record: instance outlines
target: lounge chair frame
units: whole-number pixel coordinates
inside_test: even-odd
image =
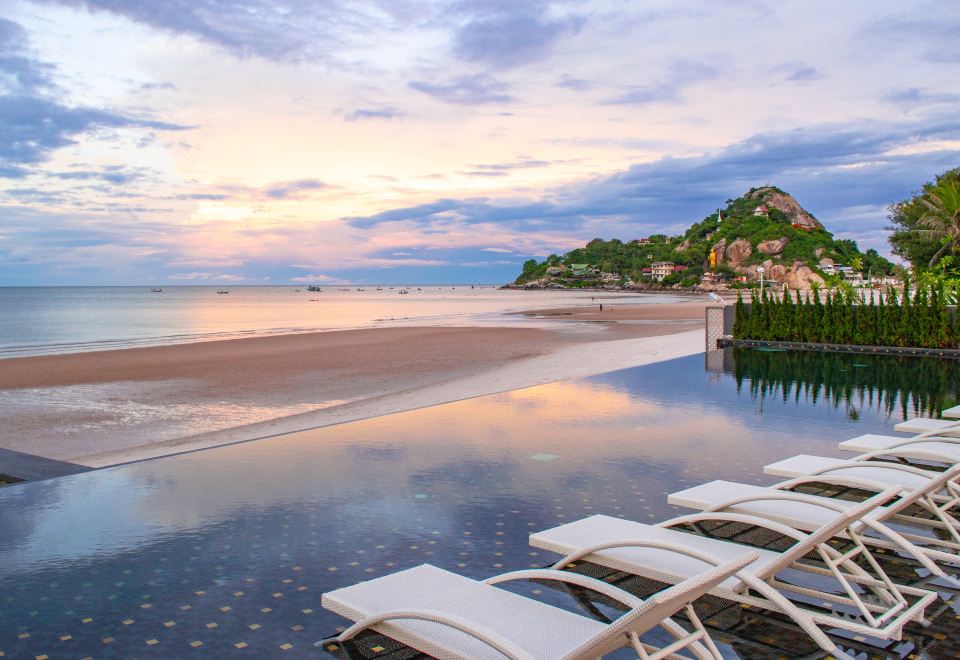
[[[938,474],[912,466],[895,463],[872,461],[862,456],[843,463],[811,471],[807,476],[799,477],[770,486],[771,489],[788,490],[810,483],[825,483],[877,491],[882,491],[888,485],[871,479],[845,475],[831,475],[832,472],[861,468],[899,471],[927,478],[929,483],[920,489],[903,489],[901,501],[892,507],[889,513],[877,519],[895,521],[906,525],[937,530],[950,538],[945,540],[904,531],[900,533],[905,540],[918,545],[918,549],[934,560],[955,564],[960,563],[960,521],[952,513],[960,508],[960,464]],[[923,518],[903,512],[912,505],[916,505],[930,514],[933,518]],[[879,539],[869,541],[875,545],[889,549],[897,549]],[[924,546],[929,544],[947,549],[942,551]]]
[[[711,591],[712,595],[787,615],[826,651],[836,654],[836,645],[819,629],[821,625],[888,640],[901,640],[903,626],[910,621],[923,622],[924,609],[938,597],[936,593],[915,587],[896,584],[887,575],[864,543],[856,525],[870,512],[895,497],[900,489],[894,486],[852,508],[840,512],[836,519],[812,533],[803,532],[784,524],[756,516],[724,512],[707,512],[684,516],[659,523],[656,527],[669,528],[706,522],[732,522],[769,529],[798,541],[777,560],[753,572],[745,568],[735,575],[743,583],[740,589],[718,588]],[[720,559],[682,545],[633,537],[594,545],[572,551],[552,566],[557,569],[582,560],[665,582],[677,581],[677,577],[598,554],[604,550],[630,547],[659,549],[678,553],[713,565]],[[843,595],[785,582],[776,575],[787,568],[833,578],[842,586]],[[854,620],[845,614],[810,608],[804,598],[851,608],[862,616],[863,622]],[[842,553],[827,543],[840,532],[845,532],[854,547]],[[824,566],[798,561],[813,551],[823,560]],[[861,556],[867,563],[873,574],[853,561]],[[865,590],[873,597],[867,600],[858,593],[857,586]],[[796,602],[785,594],[800,595]],[[792,499],[795,493],[784,494],[784,499]]]
[[[954,420],[952,423],[937,429],[933,429],[916,434],[912,437],[921,439],[934,436],[941,434],[945,434],[949,435],[956,434],[960,434],[960,420]],[[905,420],[908,422],[912,420]]]
[[[933,575],[946,581],[954,587],[960,588],[960,580],[944,571],[936,562],[960,565],[960,522],[947,512],[960,503],[960,491],[953,481],[960,476],[960,465],[931,481],[926,489],[901,491],[901,499],[880,516],[864,518],[850,526],[843,535],[855,543],[903,553],[919,563]],[[842,486],[882,491],[888,486],[870,480],[847,476],[812,476],[796,478],[766,487],[769,492],[729,499],[705,508],[704,512],[720,512],[741,504],[775,500],[788,500],[839,512],[846,510],[828,497],[792,492],[794,488],[811,483],[827,483]],[[888,520],[923,528],[939,530],[950,536],[952,541],[905,531],[895,531],[883,522]],[[935,516],[931,519],[907,515],[900,512],[915,504]],[[950,496],[939,503],[931,498],[931,491],[949,490]],[[871,528],[878,535],[851,534],[851,530]],[[866,561],[874,561],[873,555],[865,555]]]
[[[880,458],[885,456],[908,465],[914,465],[909,461],[927,461],[939,463],[949,467],[958,463],[956,455],[945,454],[929,448],[932,443],[952,445],[957,445],[960,451],[960,438],[944,437],[926,437],[916,436],[903,439],[879,449],[860,454],[856,460],[870,460]]]
[[[745,547],[745,554],[738,560],[723,562],[697,576],[644,599],[608,583],[584,575],[551,569],[526,569],[495,576],[481,582],[491,586],[518,580],[532,580],[560,582],[596,592],[630,609],[627,613],[607,625],[606,629],[574,650],[573,658],[597,657],[626,646],[631,648],[641,660],[686,659],[676,653],[685,649],[699,660],[722,660],[722,655],[693,609],[692,602],[709,588],[756,559],[757,555]],[[497,632],[461,617],[430,609],[405,609],[376,613],[355,623],[333,639],[340,645],[348,643],[359,633],[392,622],[404,620],[426,621],[449,627],[470,636],[509,658],[519,660],[536,660],[529,652]],[[661,627],[675,639],[661,649],[640,641],[640,635],[656,627]],[[693,630],[688,630],[669,617],[653,621],[656,609],[684,610]],[[317,646],[330,642],[324,639]]]
[[[886,456],[896,461],[907,463],[911,460],[922,460],[941,463],[950,466],[958,463],[956,455],[947,455],[934,451],[929,451],[922,446],[926,442],[935,442],[951,445],[955,444],[960,445],[960,419],[949,426],[938,429],[930,430],[901,439],[882,448],[861,454],[856,460],[869,460]],[[905,447],[909,448],[906,451],[898,451]],[[917,445],[916,449],[910,445]]]

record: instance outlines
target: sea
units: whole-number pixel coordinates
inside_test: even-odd
[[[641,304],[673,302],[672,296],[574,290],[524,291],[501,289],[492,285],[322,286],[319,291],[310,291],[304,286],[173,286],[157,291],[148,287],[0,287],[0,358],[106,350],[266,335],[397,326],[509,325],[513,324],[544,325],[550,321],[509,314],[518,310],[584,305],[602,301],[612,304]]]

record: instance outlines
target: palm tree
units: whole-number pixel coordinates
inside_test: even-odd
[[[926,211],[919,221],[926,229],[915,230],[920,234],[932,240],[941,241],[942,245],[932,257],[928,266],[932,268],[948,251],[952,252],[960,248],[960,182],[953,180],[943,180],[929,190],[928,194],[920,199]]]

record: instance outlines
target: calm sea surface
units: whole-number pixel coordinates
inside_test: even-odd
[[[746,350],[677,360],[299,433],[94,471],[67,477],[0,488],[0,653],[10,658],[269,658],[320,658],[312,644],[346,623],[320,606],[322,592],[427,562],[476,578],[549,563],[558,557],[529,547],[528,534],[599,512],[650,523],[689,512],[666,504],[669,493],[717,478],[767,485],[762,466],[801,453],[842,457],[836,442],[864,433],[885,433],[903,417],[954,405],[960,392],[960,373],[953,362],[916,358],[780,353]],[[744,625],[718,636],[726,658],[818,657],[802,634],[735,607]],[[912,626],[903,640],[872,651],[872,657],[954,658],[960,631],[960,605],[941,602],[929,611],[931,627]],[[579,606],[569,595],[537,584],[517,583],[516,589],[562,606]]]
[[[586,304],[594,297],[622,304],[673,302],[673,297],[568,291],[541,292],[500,290],[494,287],[434,286],[416,287],[322,287],[322,292],[310,292],[304,287],[285,286],[199,287],[166,287],[159,293],[147,287],[124,287],[0,288],[0,357],[72,352],[221,339],[244,336],[403,325],[501,325],[509,323],[538,323],[530,319],[503,316],[504,312],[523,309]]]

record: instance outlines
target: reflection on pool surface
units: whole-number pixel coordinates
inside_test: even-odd
[[[761,473],[765,464],[800,453],[840,456],[836,442],[863,433],[884,433],[907,412],[949,405],[960,394],[955,363],[888,358],[747,352],[734,356],[699,356],[323,429],[0,489],[0,652],[7,656],[136,657],[316,655],[312,645],[344,622],[320,609],[321,592],[425,562],[475,577],[546,563],[552,558],[527,546],[527,534],[597,512],[654,522],[686,511],[665,504],[668,493],[712,479],[773,483]]]

